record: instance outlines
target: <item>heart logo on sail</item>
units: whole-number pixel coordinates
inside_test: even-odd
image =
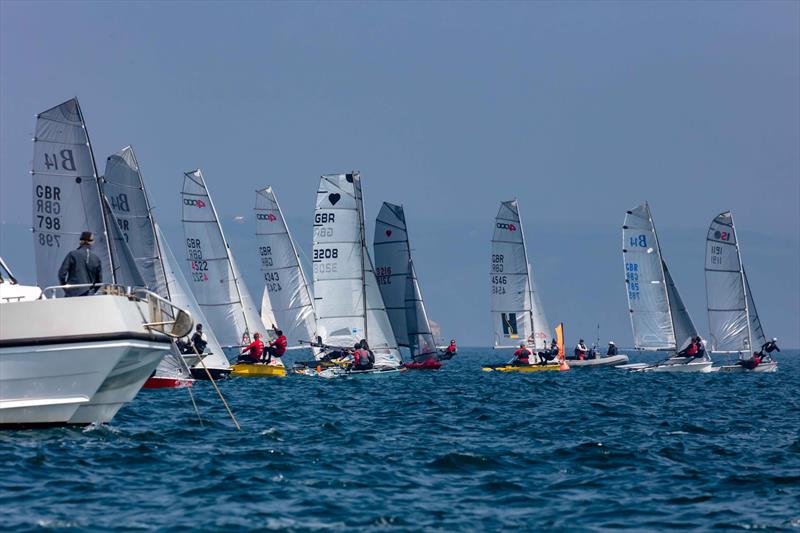
[[[391,229],[387,229],[385,232],[385,233],[387,237],[391,237],[392,233],[392,231]]]
[[[341,195],[337,193],[331,193],[333,194],[329,194],[328,198],[331,205],[335,205],[341,198]]]

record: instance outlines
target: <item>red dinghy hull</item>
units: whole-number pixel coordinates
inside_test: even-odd
[[[413,362],[405,363],[404,366],[406,369],[415,370],[437,370],[442,367],[442,363],[435,360],[432,359],[421,362]]]
[[[194,380],[183,378],[161,377],[151,376],[144,384],[142,388],[145,389],[173,388],[190,387],[192,386]]]

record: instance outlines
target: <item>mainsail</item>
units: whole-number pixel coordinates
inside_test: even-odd
[[[272,188],[268,187],[256,192],[256,201],[255,208],[257,244],[265,286],[262,300],[261,317],[264,324],[275,324],[282,330],[290,345],[299,345],[299,340],[314,340],[316,336],[316,320],[311,293],[294,244],[284,217]]]
[[[149,200],[134,152],[131,146],[127,146],[117,153],[107,158],[102,188],[111,211],[115,217],[125,241],[133,256],[136,265],[146,287],[165,298],[170,299],[163,263],[159,255],[157,238]]]
[[[403,206],[383,202],[376,221],[373,245],[375,257],[375,273],[395,337],[398,346],[409,347],[408,326],[406,320],[406,289],[410,257],[410,252]]]
[[[95,162],[83,116],[76,97],[37,115],[34,150],[31,174],[33,185],[33,233],[37,270],[37,284],[42,287],[60,284],[57,273],[66,254],[77,247],[80,233],[87,230],[94,234],[95,240],[92,250],[99,258],[103,268],[103,282],[114,282],[111,258],[103,207]]]
[[[739,245],[732,215],[728,210],[714,218],[708,230],[705,263],[707,302],[712,352],[752,352],[764,343],[764,337],[743,267]]]
[[[515,200],[502,202],[495,220],[491,254],[490,281],[492,300],[491,309],[494,332],[494,347],[503,348],[518,346],[521,340],[530,346],[541,349],[549,339],[550,330],[533,287],[531,271],[528,261],[518,202]]]
[[[376,366],[394,366],[400,363],[400,356],[366,245],[364,231],[363,200],[359,173],[322,175],[318,189],[314,222],[313,271],[315,304],[318,320],[318,334],[325,344],[344,347],[351,346],[365,338],[376,356]]]
[[[183,224],[187,257],[193,292],[212,328],[224,346],[234,347],[249,342],[255,332],[265,332],[257,310],[240,276],[221,228],[217,214],[201,173],[200,169],[184,174],[182,194]]]
[[[696,330],[681,299],[663,260],[653,220],[648,204],[644,203],[632,210],[627,211],[623,227],[623,255],[627,293],[635,347],[641,350],[674,350],[684,348],[696,334]]]

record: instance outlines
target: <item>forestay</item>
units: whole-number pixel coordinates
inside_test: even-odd
[[[239,346],[250,341],[254,332],[265,332],[254,304],[241,279],[221,228],[217,214],[200,170],[185,173],[182,194],[183,224],[187,258],[193,292],[212,328],[224,346]]]
[[[494,331],[494,344],[495,348],[516,347],[522,340],[532,347],[543,348],[550,334],[550,330],[540,304],[533,290],[530,267],[527,258],[525,241],[517,199],[510,201],[502,202],[495,220],[492,244],[490,282],[492,299],[491,304],[492,319]]]
[[[552,331],[551,329],[537,290],[531,266],[529,264],[529,277],[531,289],[531,296],[535,343],[535,349],[545,349],[547,344],[551,339],[548,338]]]
[[[712,352],[750,352],[757,348],[753,343],[755,339],[750,327],[755,323],[750,317],[754,315],[759,331],[761,330],[754,304],[751,309],[752,298],[749,293],[743,268],[738,240],[731,212],[724,212],[714,218],[708,230],[705,263],[707,302]]]
[[[264,324],[275,324],[282,330],[290,345],[299,345],[299,340],[314,340],[316,336],[316,319],[312,299],[301,263],[284,217],[271,186],[256,192],[255,216],[256,220],[256,235],[261,269],[265,285],[262,300],[261,317]]]
[[[743,273],[745,284],[745,290],[747,298],[748,313],[750,322],[750,330],[752,338],[752,344],[754,348],[759,348],[767,342],[752,294],[746,272],[743,268]]]
[[[159,255],[163,262],[166,282],[172,303],[177,306],[188,311],[193,318],[195,324],[203,324],[208,343],[207,350],[211,353],[203,358],[207,367],[217,369],[229,369],[230,365],[214,332],[204,313],[194,295],[188,282],[180,269],[180,265],[169,246],[165,237],[156,223],[155,226],[156,240],[158,245]]]
[[[418,361],[437,356],[438,352],[428,319],[414,267],[413,260],[409,259],[407,269],[405,301],[405,309],[408,343],[412,358]]]
[[[151,208],[139,167],[132,147],[128,146],[117,153],[107,158],[102,188],[120,230],[134,260],[145,286],[165,298],[170,299],[163,265],[159,255],[157,240]]]
[[[85,124],[78,100],[74,98],[37,115],[32,167],[33,197],[33,233],[37,270],[37,284],[42,287],[59,284],[58,271],[67,253],[78,247],[80,233],[87,230],[94,234],[95,242],[91,250],[101,259],[103,282],[113,282],[111,257],[95,162]]]
[[[318,321],[318,334],[325,344],[343,347],[352,346],[362,339],[366,339],[376,356],[376,366],[394,366],[400,364],[400,356],[379,289],[370,257],[367,250],[364,235],[363,205],[360,177],[357,173],[322,175],[318,190],[314,220],[313,271],[315,305]]]
[[[409,347],[408,327],[406,320],[407,275],[409,270],[410,252],[405,219],[402,206],[383,202],[376,221],[373,244],[375,259],[375,273],[394,334],[398,346]]]

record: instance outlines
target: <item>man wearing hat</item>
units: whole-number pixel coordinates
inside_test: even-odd
[[[102,283],[102,266],[99,258],[90,250],[94,239],[92,232],[85,231],[80,234],[79,248],[68,253],[59,269],[58,276],[60,284],[67,285],[97,284]],[[65,289],[65,296],[70,297],[90,295],[97,291],[97,287],[81,287]]]
[[[606,356],[615,356],[618,354],[616,345],[613,341],[609,341]]]

